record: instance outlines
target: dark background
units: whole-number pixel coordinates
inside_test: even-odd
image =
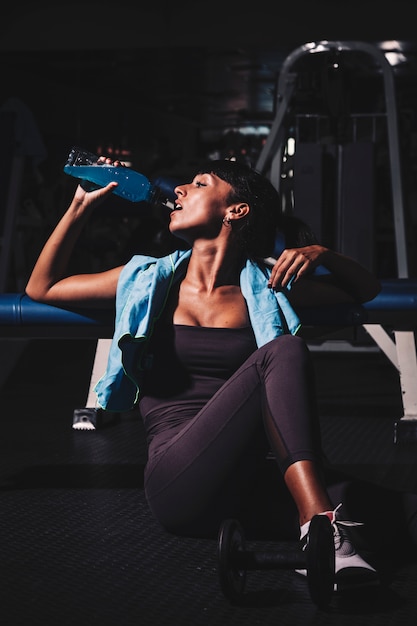
[[[85,404],[96,341],[74,338],[3,340],[0,364],[11,374],[1,380],[2,451],[0,455],[1,485],[0,621],[6,626],[90,626],[171,625],[198,626],[301,624],[320,626],[415,626],[417,605],[415,445],[393,446],[394,421],[402,417],[402,394],[397,370],[373,345],[358,352],[314,351],[324,449],[331,463],[348,475],[370,482],[372,498],[363,498],[356,520],[366,521],[366,511],[374,522],[364,524],[365,537],[376,548],[373,557],[385,583],[379,591],[337,599],[328,611],[318,610],[310,600],[306,581],[289,570],[249,573],[248,596],[242,606],[232,606],[220,592],[215,540],[172,537],[157,525],[147,506],[142,485],[146,448],[140,416],[125,414],[120,421],[91,433],[71,429],[73,410]],[[286,3],[258,1],[248,6],[241,2],[136,2],[22,2],[18,0],[0,8],[0,108],[17,107],[24,119],[14,142],[1,144],[0,189],[8,183],[8,156],[25,146],[31,149],[19,190],[18,217],[13,241],[8,290],[21,289],[44,240],[65,208],[75,183],[62,170],[68,151],[77,143],[91,150],[127,151],[133,167],[152,176],[162,173],[183,176],[204,156],[215,154],[255,159],[275,116],[277,83],[283,62],[292,51],[311,41],[365,41],[403,53],[403,61],[395,70],[402,160],[411,251],[415,226],[417,108],[415,2],[402,0],[392,3],[364,0],[295,0]],[[299,110],[331,113],[331,122],[355,111],[380,112],[380,77],[374,68],[356,61],[352,70],[349,64],[340,75],[328,61],[300,69]],[[155,224],[145,210],[121,204],[112,197],[107,215],[97,216],[81,239],[74,260],[81,270],[97,269],[119,260],[123,253],[149,245]],[[389,182],[386,166],[386,145],[375,141],[375,180],[358,175],[359,185],[372,190],[379,246],[377,271],[395,276]],[[411,500],[414,523],[404,530],[402,502],[377,504],[379,485],[393,487],[396,496]],[[282,543],[257,541],[252,548],[274,551],[288,547]]]
[[[16,2],[4,8],[0,26],[0,107],[22,106],[26,125],[22,133],[36,145],[21,191],[21,211],[30,224],[24,236],[27,255],[23,276],[27,274],[48,231],[65,208],[74,183],[61,170],[71,146],[78,144],[92,151],[120,155],[133,167],[151,178],[161,175],[187,177],[197,163],[208,156],[244,158],[254,166],[277,113],[279,71],[289,54],[306,43],[322,41],[368,42],[401,60],[394,68],[401,148],[410,249],[414,249],[417,154],[417,45],[411,1],[399,0],[394,3],[371,1],[296,0],[288,4],[259,1],[248,7],[239,2],[214,1],[200,6],[188,1],[140,3],[103,1],[99,2]],[[380,71],[365,59],[355,57],[336,72],[332,59],[307,59],[299,65],[298,110],[337,117],[358,112],[373,115],[382,111]],[[380,240],[389,239],[388,249],[383,245],[373,269],[385,277],[396,276],[392,219],[389,198],[384,150],[376,155],[375,206]],[[86,245],[88,262],[95,255],[95,267],[104,267],[120,260],[121,249],[132,250],[125,231],[134,232],[138,224],[124,221],[117,225],[99,222]],[[25,282],[10,275],[9,290]],[[413,276],[417,271],[412,258],[410,271]],[[122,204],[123,214],[132,210]]]

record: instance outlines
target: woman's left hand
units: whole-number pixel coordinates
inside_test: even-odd
[[[327,252],[327,248],[319,245],[311,245],[306,247],[286,249],[280,255],[272,269],[268,287],[277,291],[288,286],[290,281],[295,282],[300,278],[310,273],[319,265],[323,262],[323,258]]]

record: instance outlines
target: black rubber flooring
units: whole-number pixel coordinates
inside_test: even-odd
[[[266,625],[363,626],[415,625],[417,617],[417,560],[413,541],[401,515],[403,498],[413,501],[417,488],[417,446],[393,444],[393,423],[401,414],[398,376],[381,354],[315,354],[324,450],[333,467],[365,482],[371,508],[374,493],[378,552],[374,556],[382,571],[383,585],[369,592],[335,596],[328,608],[320,609],[311,601],[306,580],[289,570],[247,572],[246,593],[240,605],[232,605],[220,592],[216,555],[217,540],[177,537],[166,533],[150,515],[143,493],[143,469],[147,457],[140,420],[134,413],[123,415],[119,422],[92,433],[72,430],[72,410],[84,404],[94,342],[83,340],[32,340],[0,391],[1,408],[0,503],[0,625],[5,626],[165,626]],[[277,550],[288,548],[288,542],[253,539],[247,542],[250,549]],[[387,499],[379,499],[381,489],[389,488]]]

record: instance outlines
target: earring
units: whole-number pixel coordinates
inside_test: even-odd
[[[225,226],[230,228],[231,226],[231,221],[233,221],[229,218],[231,217],[227,217],[225,216],[222,221]]]

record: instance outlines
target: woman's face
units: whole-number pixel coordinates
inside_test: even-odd
[[[175,204],[175,209],[171,212],[169,228],[172,234],[189,242],[194,241],[198,238],[211,239],[218,235],[222,227],[222,221],[226,214],[229,205],[227,198],[232,190],[232,186],[214,174],[204,173],[196,176],[191,183],[177,186],[175,190],[177,197]]]

